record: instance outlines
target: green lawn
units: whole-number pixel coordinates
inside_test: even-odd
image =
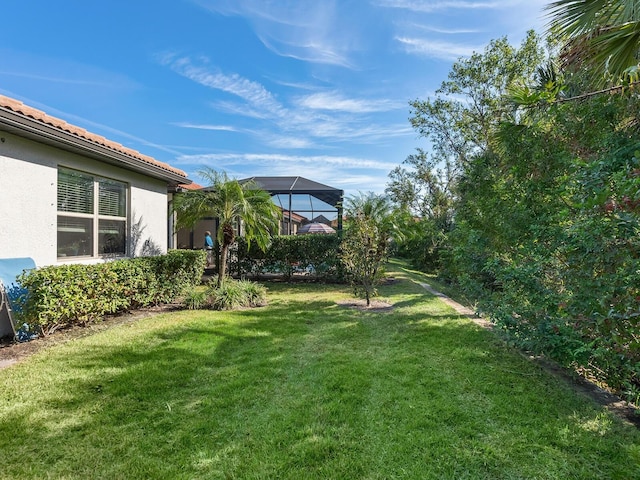
[[[416,274],[399,270],[393,273],[399,281],[380,290],[383,298],[394,305],[394,310],[377,313],[354,310],[335,303],[351,296],[347,287],[312,285],[269,285],[269,307],[235,312],[189,311],[157,315],[51,348],[0,373],[0,478],[5,479],[397,479],[640,479],[640,431],[625,424],[515,352],[510,351],[488,331],[459,316],[415,283]]]

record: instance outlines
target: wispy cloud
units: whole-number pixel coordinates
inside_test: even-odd
[[[352,66],[348,58],[351,30],[342,27],[343,18],[338,14],[336,6],[340,3],[335,0],[325,0],[321,2],[314,0],[281,0],[277,2],[266,2],[262,0],[192,0],[197,4],[210,11],[223,15],[244,17],[253,27],[255,34],[267,48],[278,55],[313,63],[337,65],[348,67]]]
[[[328,43],[323,43],[322,39],[310,39],[304,42],[300,41],[285,40],[272,34],[258,33],[258,36],[265,47],[280,56],[287,57],[306,62],[330,64],[353,68],[352,64],[345,55]]]
[[[184,128],[204,130],[219,131],[224,131],[235,132],[239,130],[235,127],[226,125],[216,125],[200,124],[196,124],[185,122],[175,122],[171,124],[173,125]]]
[[[456,60],[461,57],[467,57],[476,52],[484,50],[482,46],[470,46],[451,42],[435,41],[423,38],[396,37],[396,40],[401,43],[406,52],[419,55],[436,58],[449,61]]]
[[[478,29],[451,28],[435,27],[424,25],[413,25],[416,29],[430,32],[448,35],[473,34],[482,32]]]
[[[337,92],[321,92],[298,98],[298,104],[303,107],[312,109],[358,113],[382,112],[404,107],[405,103],[400,103],[385,99],[379,100],[347,98]]]
[[[167,65],[175,72],[193,81],[206,87],[222,91],[238,97],[259,110],[281,116],[282,107],[269,91],[264,88],[260,83],[249,80],[235,73],[225,74],[203,63],[197,63],[189,57],[177,57],[170,55],[165,55],[160,62]]]
[[[368,159],[344,156],[310,155],[312,156],[298,155],[274,154],[270,153],[260,154],[244,153],[217,153],[213,154],[180,155],[174,163],[179,164],[214,164],[227,166],[253,164],[254,165],[260,164],[264,166],[274,167],[277,165],[310,165],[314,166],[327,165],[334,167],[354,169],[353,168],[384,170],[383,171],[387,172],[394,168],[397,164]]]
[[[0,58],[2,58],[2,70],[0,70],[0,77],[13,77],[19,79],[34,80],[50,87],[55,84],[94,88],[103,92],[134,91],[142,87],[139,83],[128,76],[117,71],[103,68],[93,64],[74,61],[67,58],[45,56],[26,51],[17,50],[6,48],[0,48]],[[1,84],[7,84],[6,80],[2,80]]]
[[[262,135],[263,142],[270,147],[281,149],[308,149],[317,146],[314,142],[307,138],[290,136],[274,136],[273,133],[269,132]]]
[[[350,98],[337,91],[323,92],[294,98],[289,104],[282,103],[260,83],[244,78],[234,73],[228,74],[220,72],[216,67],[209,65],[206,59],[193,60],[187,56],[168,55],[162,56],[160,62],[177,73],[205,87],[228,93],[241,101],[218,100],[211,103],[212,107],[230,114],[245,116],[261,122],[261,132],[253,131],[247,133],[258,134],[266,145],[279,148],[309,148],[318,144],[312,139],[323,139],[323,143],[330,142],[350,142],[357,141],[370,144],[387,138],[410,134],[411,130],[408,125],[379,125],[366,115],[406,108],[405,102],[384,99]],[[183,122],[182,127],[223,130],[222,127]]]
[[[358,124],[342,121],[339,119],[331,119],[329,120],[317,121],[308,127],[313,136],[330,141],[334,141],[357,142],[365,144],[373,144],[387,141],[388,139],[406,136],[415,134],[408,123],[379,125],[367,123]]]
[[[500,2],[494,1],[471,1],[457,0],[441,1],[419,0],[378,0],[376,4],[383,7],[405,9],[417,12],[432,12],[453,9],[492,9],[505,7],[505,3],[510,3],[504,1]]]
[[[86,79],[74,77],[70,77],[48,76],[32,74],[24,72],[0,71],[0,76],[5,75],[36,80],[41,80],[50,83],[58,83],[74,85],[78,85],[93,86],[103,88],[114,88],[115,86],[113,82],[108,82],[97,80]]]

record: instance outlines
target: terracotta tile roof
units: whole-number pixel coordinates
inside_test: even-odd
[[[199,190],[204,188],[204,187],[196,183],[192,183],[190,184],[182,184],[178,185],[178,187],[186,190]]]
[[[290,212],[286,210],[281,207],[279,207],[281,210],[283,214],[283,219],[288,219],[290,214],[293,221],[301,222],[305,220],[308,220],[307,217],[301,215],[294,212]]]
[[[102,146],[140,161],[157,167],[172,173],[186,177],[187,175],[184,171],[175,168],[165,163],[115,142],[81,128],[68,123],[65,121],[52,116],[12,98],[0,95],[0,107],[33,119],[84,139],[96,144]]]

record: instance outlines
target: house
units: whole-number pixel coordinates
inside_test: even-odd
[[[191,183],[183,171],[38,110],[9,97],[0,96],[0,234],[0,258],[31,257],[38,267],[66,263],[94,263],[110,258],[162,253],[173,246],[168,208],[172,192]]]
[[[283,209],[280,206],[282,213],[282,218],[280,222],[279,231],[278,233],[281,235],[296,235],[300,227],[309,221],[306,217],[291,211]]]

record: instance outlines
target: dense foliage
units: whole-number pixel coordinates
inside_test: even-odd
[[[640,301],[639,216],[640,184],[638,180],[638,127],[629,115],[639,107],[636,99],[608,96],[556,107],[545,115],[545,123],[536,122],[526,126],[505,125],[497,135],[504,151],[498,156],[477,158],[459,181],[460,200],[456,228],[450,236],[451,254],[442,273],[478,298],[480,307],[524,346],[545,353],[605,382],[637,401],[640,390]]]
[[[65,326],[90,323],[101,319],[103,315],[121,312],[136,308],[171,302],[190,287],[200,283],[204,269],[205,255],[204,251],[173,250],[162,256],[126,259],[91,265],[80,265],[74,264],[46,267],[25,273],[19,279],[19,283],[28,293],[23,297],[19,320],[28,324],[35,330],[45,335]]]
[[[246,276],[259,277],[265,274],[280,274],[286,279],[291,279],[294,273],[300,273],[310,280],[325,281],[342,281],[344,274],[342,265],[338,257],[339,247],[341,240],[339,234],[309,234],[293,236],[278,236],[273,238],[271,243],[267,249],[263,251],[254,244],[249,245],[244,238],[238,238],[232,253],[231,272],[240,276]]]
[[[553,58],[542,59],[537,38],[530,36],[518,50],[507,48],[502,41],[492,43],[483,54],[458,62],[439,93],[443,99],[414,102],[412,123],[423,137],[437,143],[427,161],[413,162],[411,171],[393,173],[389,193],[393,196],[399,180],[405,178],[422,186],[422,198],[429,198],[428,179],[443,178],[435,185],[446,185],[452,213],[450,224],[438,223],[438,216],[425,209],[418,210],[419,220],[409,239],[417,245],[434,245],[429,258],[422,247],[415,256],[418,264],[437,268],[441,276],[461,287],[466,295],[476,299],[479,310],[494,321],[520,345],[556,359],[638,401],[640,397],[640,152],[640,124],[637,119],[640,102],[633,88],[622,93],[584,96],[580,101],[552,102],[543,107],[521,108],[509,103],[511,88],[520,85],[544,85],[553,76],[557,93],[591,91],[589,76],[560,71],[553,66]],[[401,246],[400,251],[411,256],[411,242]],[[451,176],[436,173],[446,165]],[[407,200],[394,195],[398,204]]]

